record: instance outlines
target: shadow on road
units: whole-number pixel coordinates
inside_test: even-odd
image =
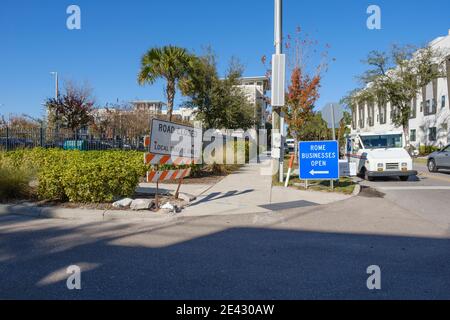
[[[450,240],[440,239],[362,234],[332,233],[245,227],[222,228],[206,232],[198,232],[214,222],[205,218],[195,218],[184,220],[183,225],[141,226],[136,229],[126,225],[92,223],[74,226],[51,224],[45,220],[15,219],[0,217],[0,271],[2,281],[0,299],[256,299],[377,299],[381,298],[394,299],[450,299],[450,268]],[[90,265],[89,270],[82,272],[82,291],[68,291],[65,274],[43,284],[42,279],[51,279],[51,274],[74,264]],[[379,265],[382,271],[382,291],[369,291],[366,286],[366,268],[372,265]],[[183,231],[186,236],[180,240]]]

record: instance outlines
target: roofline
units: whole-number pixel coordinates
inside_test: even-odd
[[[266,76],[256,76],[252,77],[242,77],[238,79],[240,80],[264,80],[269,81],[269,78]]]
[[[165,105],[166,105],[166,103],[162,101],[158,100],[134,100],[136,101],[132,101],[130,102],[134,104],[137,103],[159,103]]]

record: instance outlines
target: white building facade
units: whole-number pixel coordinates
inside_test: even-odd
[[[422,145],[431,146],[443,147],[450,144],[450,135],[449,131],[450,123],[450,107],[449,100],[450,84],[449,80],[450,76],[450,47],[450,30],[448,35],[436,39],[431,42],[430,46],[447,54],[446,61],[446,77],[440,78],[433,81],[426,86],[422,88],[422,92],[411,102],[411,114],[409,122],[409,132],[410,144],[416,148]],[[375,103],[362,103],[353,109],[352,133],[369,132],[380,133],[388,131],[403,130],[392,122],[393,116],[396,111],[389,103],[380,106]]]
[[[267,110],[268,104],[266,96],[267,91],[270,90],[270,82],[268,77],[262,76],[257,77],[244,77],[239,79],[240,83],[239,87],[243,90],[247,97],[250,103],[254,105],[255,111],[255,118],[258,128],[265,128],[265,124],[267,121]]]

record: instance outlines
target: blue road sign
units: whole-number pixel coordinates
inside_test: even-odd
[[[337,141],[308,141],[308,142],[299,142],[299,153],[300,175],[300,179],[305,180],[322,180],[339,179],[339,149]]]

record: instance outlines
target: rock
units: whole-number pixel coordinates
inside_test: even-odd
[[[154,201],[155,200],[147,199],[136,199],[131,202],[130,207],[131,209],[136,211],[143,210],[147,210],[151,209],[155,206]]]
[[[122,199],[113,203],[112,206],[115,208],[125,208],[130,206],[133,201],[134,200],[129,198],[126,198]]]
[[[171,212],[175,210],[175,207],[171,204],[168,202],[166,203],[162,206],[161,205],[161,209],[165,210],[169,210],[167,211]]]
[[[193,195],[188,194],[184,193],[179,193],[178,198],[188,203],[193,201],[196,200],[196,197]]]

